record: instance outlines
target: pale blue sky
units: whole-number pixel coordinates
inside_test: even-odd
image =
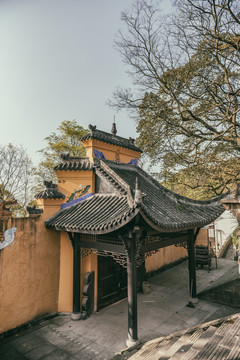
[[[36,163],[40,159],[36,152],[45,146],[44,138],[54,131],[62,121],[76,119],[81,126],[86,127],[90,123],[105,131],[110,131],[115,113],[118,131],[118,135],[126,137],[136,137],[135,125],[126,112],[117,113],[105,104],[117,86],[130,87],[131,83],[126,74],[126,70],[117,51],[113,47],[114,39],[118,29],[122,26],[120,20],[121,12],[131,4],[133,0],[0,0],[0,120],[1,124],[0,139],[0,144],[22,144]],[[170,0],[165,0],[166,7],[170,4]]]

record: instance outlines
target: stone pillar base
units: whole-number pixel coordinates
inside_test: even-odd
[[[197,304],[199,301],[197,297],[193,298],[192,297],[192,302],[193,304]]]
[[[81,315],[80,311],[79,313],[71,313],[71,320],[78,321],[76,320],[80,320]]]
[[[138,340],[133,340],[127,339],[126,342],[126,346],[129,348],[134,347],[140,344],[140,340],[136,339]]]

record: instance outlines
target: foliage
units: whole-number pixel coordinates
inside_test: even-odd
[[[237,247],[238,247],[239,243],[239,240],[237,234],[237,230],[236,228],[232,234],[232,244]]]
[[[0,198],[4,200],[17,200],[17,204],[12,206],[11,207],[15,215],[25,215],[26,213],[25,207],[32,197],[32,188],[34,176],[33,174],[34,172],[33,165],[31,160],[26,153],[26,150],[21,146],[16,146],[9,144],[5,146],[0,146],[0,161],[1,165],[0,170]]]
[[[70,156],[85,156],[85,149],[81,143],[80,138],[88,132],[81,126],[77,124],[76,119],[71,121],[63,121],[57,128],[56,132],[53,132],[48,136],[45,139],[48,145],[39,151],[42,154],[43,158],[38,167],[37,174],[39,178],[39,181],[35,191],[40,190],[42,186],[43,180],[51,180],[56,181],[56,177],[53,170],[54,166],[61,162],[61,154],[65,153],[69,153]]]
[[[163,185],[171,190],[188,197],[202,200],[220,195],[227,190],[233,190],[235,184],[240,181],[240,161],[235,162],[235,159],[230,160],[226,160],[216,157],[212,158],[209,155],[207,165],[204,161],[200,164],[189,166],[175,173],[171,171],[164,173],[165,180],[163,180]]]
[[[240,68],[240,3],[235,0],[176,0],[173,16],[162,19],[158,1],[137,0],[130,9],[122,13],[122,19],[126,27],[126,32],[120,30],[116,45],[124,61],[128,66],[135,90],[123,89],[116,89],[111,105],[134,110],[137,117],[139,137],[138,144],[149,156],[154,164],[161,164],[161,177],[177,190],[181,192],[191,189],[191,196],[198,197],[220,194],[240,177],[239,166],[240,140],[239,132]],[[199,189],[199,195],[193,189]],[[238,165],[233,167],[234,162]]]

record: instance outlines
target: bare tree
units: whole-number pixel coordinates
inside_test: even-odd
[[[239,121],[240,105],[240,3],[236,0],[176,0],[172,17],[162,17],[158,1],[137,0],[133,4],[132,8],[122,13],[122,20],[125,25],[125,30],[119,32],[116,46],[129,69],[129,74],[133,81],[134,90],[126,89],[116,89],[111,104],[119,108],[126,108],[134,110],[138,124],[137,128],[139,135],[138,143],[155,162],[161,161],[165,174],[172,170],[173,172],[193,166],[202,166],[210,156],[214,163],[214,158],[234,159],[239,157],[240,148]],[[223,190],[227,183],[224,183],[219,191]],[[240,175],[238,165],[236,176]]]
[[[7,200],[12,199],[16,199],[20,205],[23,209],[32,197],[31,188],[33,184],[33,165],[31,160],[26,153],[26,150],[20,146],[15,146],[10,144],[5,146],[0,146],[0,198]]]

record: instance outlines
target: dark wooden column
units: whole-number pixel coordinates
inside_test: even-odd
[[[188,231],[188,238],[187,243],[188,255],[188,259],[189,279],[189,288],[190,298],[194,298],[193,299],[197,297],[196,277],[196,270],[195,251],[195,241],[194,232],[192,229]]]
[[[74,320],[79,320],[81,315],[80,310],[80,264],[81,266],[80,259],[80,245],[78,239],[76,235],[74,237],[69,232],[69,236],[71,240],[73,248],[73,310],[71,315],[71,319]]]
[[[124,241],[126,245],[128,254],[127,270],[128,278],[128,337],[126,343],[127,346],[129,347],[137,345],[139,343],[138,336],[138,332],[137,319],[138,315],[137,310],[137,274],[136,251],[136,239],[133,233],[129,238]]]

